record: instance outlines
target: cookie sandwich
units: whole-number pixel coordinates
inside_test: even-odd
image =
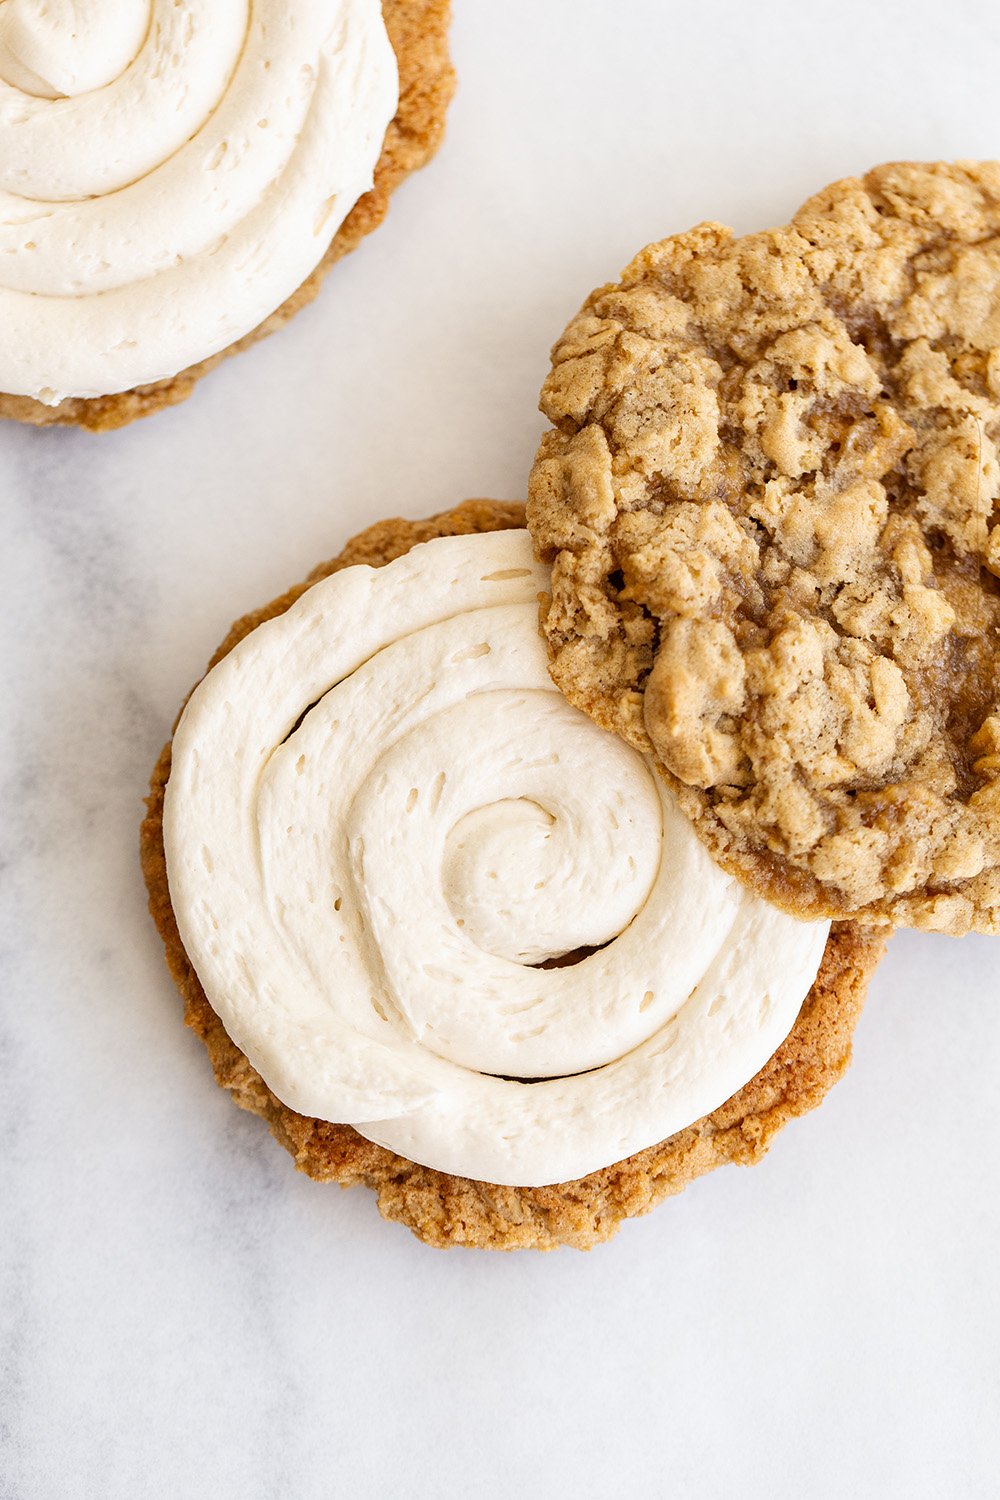
[[[226,356],[281,326],[315,295],[329,266],[379,224],[398,182],[429,159],[439,143],[454,79],[447,52],[448,0],[119,0],[80,6],[7,0],[0,17],[0,415],[37,425],[68,424],[99,430],[114,428],[188,397],[198,379]]]
[[[553,569],[543,620],[554,679],[572,703],[654,761],[702,839],[725,868],[792,914],[958,933],[1000,932],[1000,163],[889,164],[819,192],[782,228],[738,238],[714,222],[646,247],[614,282],[593,292],[556,345],[540,404],[550,423],[531,476],[528,521],[539,554]]]
[[[787,1120],[817,1105],[848,1063],[852,1032],[883,940],[857,924],[799,920],[724,872],[708,854],[651,755],[623,742],[569,703],[551,679],[537,611],[551,574],[535,560],[522,507],[475,501],[421,523],[388,520],[367,530],[291,592],[238,621],[190,698],[154,772],[142,835],[142,865],[169,966],[222,1086],[266,1121],[301,1169],[317,1179],[373,1187],[382,1210],[431,1244],[505,1248],[591,1245],[717,1164],[756,1162]]]

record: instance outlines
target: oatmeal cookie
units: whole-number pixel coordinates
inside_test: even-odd
[[[443,135],[447,108],[454,90],[454,73],[448,51],[449,0],[383,0],[383,17],[399,68],[399,101],[396,115],[389,124],[370,191],[361,197],[339,229],[319,265],[288,299],[255,329],[234,344],[174,376],[140,388],[93,398],[68,398],[52,407],[27,397],[0,393],[0,416],[39,426],[66,425],[107,432],[189,398],[198,381],[227,357],[246,348],[285,325],[302,308],[314,299],[330,267],[383,222],[392,193],[409,174],[425,165],[436,152]]]
[[[172,754],[167,744],[154,771],[141,834],[141,859],[153,916],[165,944],[167,963],[185,1003],[185,1021],[205,1043],[217,1080],[241,1106],[261,1116],[301,1170],[317,1180],[372,1187],[384,1217],[401,1221],[429,1245],[504,1249],[572,1247],[587,1248],[612,1236],[622,1220],[645,1212],[704,1173],[727,1162],[751,1165],[765,1154],[775,1134],[790,1119],[818,1105],[849,1063],[852,1034],[861,1010],[868,980],[883,951],[882,937],[853,924],[838,924],[831,932],[821,968],[791,1033],[762,1070],[718,1110],[662,1143],[575,1182],[542,1188],[502,1187],[455,1177],[411,1162],[363,1138],[350,1127],[301,1116],[278,1100],[227,1033],[210,1005],[180,940],[170,900],[163,846],[162,809]],[[287,609],[310,584],[340,568],[361,562],[380,566],[430,538],[523,526],[523,507],[474,500],[424,522],[388,520],[371,527],[349,542],[340,556],[316,569],[303,584],[236,622],[211,664],[218,661],[255,627]]]
[[[1000,163],[950,164],[891,164],[835,184],[808,201],[786,227],[738,238],[712,222],[645,248],[620,277],[590,296],[555,347],[540,406],[554,427],[543,438],[531,478],[528,520],[540,556],[553,564],[552,593],[543,613],[554,678],[573,703],[656,758],[719,863],[793,913],[960,932],[1000,932]]]

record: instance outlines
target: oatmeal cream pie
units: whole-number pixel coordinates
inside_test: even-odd
[[[83,7],[64,1],[5,0],[0,5],[0,415],[38,425],[71,424],[97,430],[113,429],[187,397],[198,379],[226,356],[281,326],[315,295],[328,268],[381,222],[397,183],[431,157],[440,140],[454,79],[447,52],[448,0],[153,0],[95,0]]]
[[[531,478],[528,520],[538,553],[554,570],[544,620],[554,678],[572,702],[657,761],[697,830],[723,866],[790,912],[960,932],[1000,930],[1000,163],[891,164],[831,186],[806,203],[786,227],[738,238],[711,222],[645,248],[614,283],[593,292],[557,344],[540,403],[553,428],[543,438]]]
[[[501,1247],[589,1245],[716,1164],[757,1160],[783,1122],[817,1104],[848,1062],[851,1035],[882,941],[857,926],[797,921],[717,868],[649,760],[570,706],[550,680],[536,610],[549,573],[534,561],[520,506],[473,502],[424,523],[386,521],[363,533],[301,586],[237,623],[189,701],[154,773],[141,847],[151,906],[192,1027],[206,1042],[219,1082],[264,1119],[307,1174],[376,1188],[381,1209],[431,1243]]]

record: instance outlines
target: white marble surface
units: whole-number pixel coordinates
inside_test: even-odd
[[[646,240],[712,215],[744,229],[782,220],[813,187],[886,157],[996,154],[1000,19],[980,4],[672,4],[459,0],[454,42],[462,83],[440,159],[399,195],[385,228],[332,276],[319,302],[282,334],[213,375],[187,405],[109,437],[0,430],[3,787],[0,1060],[0,1495],[8,1499],[520,1495],[988,1497],[997,1493],[1000,1001],[997,942],[899,936],[874,985],[852,1072],[820,1111],[787,1131],[759,1169],[717,1173],[588,1256],[436,1254],[378,1217],[369,1195],[314,1185],[213,1086],[201,1047],[185,1030],[145,907],[135,848],[143,787],[177,703],[234,614],[275,594],[367,521],[391,512],[421,515],[471,494],[520,495],[540,423],[534,407],[549,344],[583,295]]]

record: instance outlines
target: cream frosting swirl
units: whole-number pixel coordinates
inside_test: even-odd
[[[182,939],[214,1010],[278,1097],[303,1114],[347,1124],[414,1161],[463,1176],[527,1187],[576,1178],[665,1138],[720,1105],[762,1066],[789,1032],[821,960],[829,924],[798,922],[746,890],[716,867],[645,758],[571,707],[551,683],[537,623],[537,599],[549,580],[523,531],[426,542],[384,568],[352,567],[312,586],[286,613],[253,631],[209,673],[192,696],[176,732],[163,820],[169,887]],[[537,967],[582,948],[596,950],[563,967]]]
[[[167,378],[234,343],[262,322],[309,276],[354,203],[370,186],[387,125],[396,108],[399,79],[377,0],[107,0],[0,0],[0,390],[48,401],[113,393]]]

